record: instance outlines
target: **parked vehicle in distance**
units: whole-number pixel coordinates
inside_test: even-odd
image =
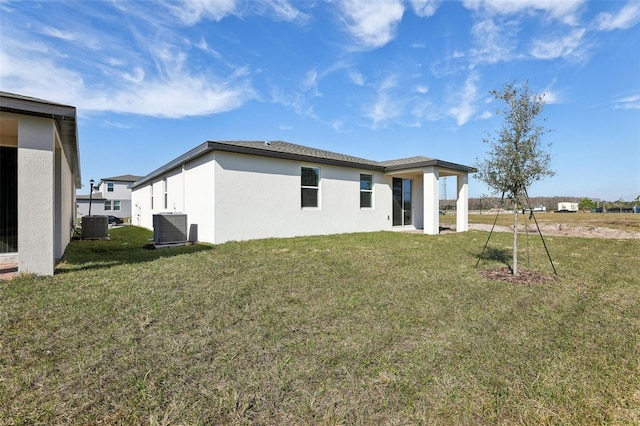
[[[108,223],[111,225],[116,225],[123,224],[123,219],[120,218],[112,215],[109,215],[108,218]]]

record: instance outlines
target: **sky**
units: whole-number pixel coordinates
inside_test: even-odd
[[[0,90],[76,106],[77,112],[83,193],[89,193],[89,181],[126,174],[145,175],[207,140],[278,140],[380,161],[420,155],[472,166],[485,157],[490,147],[483,140],[494,137],[505,122],[497,110],[504,107],[489,94],[510,82],[521,85],[528,80],[531,91],[543,95],[546,103],[540,122],[548,131],[541,141],[550,153],[555,176],[532,184],[530,196],[578,196],[609,201],[634,199],[640,195],[640,0],[489,0],[439,1],[364,0],[70,1],[0,1]],[[492,196],[492,190],[471,176],[469,188],[470,197]],[[455,198],[453,183],[441,189],[441,198]]]

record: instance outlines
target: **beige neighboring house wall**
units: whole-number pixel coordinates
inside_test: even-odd
[[[139,180],[132,186],[133,224],[153,229],[153,214],[170,212],[187,214],[189,230],[197,229],[198,240],[215,244],[229,241],[391,230],[421,229],[426,234],[439,234],[439,177],[456,175],[458,184],[457,203],[457,230],[468,231],[468,174],[476,171],[471,167],[424,157],[415,157],[385,162],[378,162],[278,141],[266,143],[261,141],[215,141],[202,144]],[[302,207],[301,202],[301,168],[317,169],[319,174],[317,207]],[[372,207],[361,207],[361,175],[372,176]],[[412,203],[402,203],[406,196]]]
[[[79,155],[75,107],[0,91],[0,145],[17,150],[17,171],[12,179],[17,188],[17,200],[3,200],[3,203],[17,203],[17,251],[0,253],[0,262],[4,263],[18,261],[18,271],[52,276],[57,261],[61,258],[71,238],[76,209],[75,191],[80,185]]]

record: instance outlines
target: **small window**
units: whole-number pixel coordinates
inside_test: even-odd
[[[106,200],[104,204],[104,210],[106,211],[110,211],[112,208],[111,200]]]
[[[154,207],[154,202],[153,187],[153,183],[151,183],[150,186],[150,205],[152,211]]]
[[[319,179],[319,169],[315,168],[301,167],[301,207],[305,208],[308,207],[318,207]]]
[[[121,201],[117,200],[114,200],[113,203],[113,210],[116,211],[120,211],[121,209]]]
[[[167,183],[167,179],[165,178],[163,179],[164,197],[164,209],[167,209],[168,203],[168,196]]]
[[[373,184],[372,175],[366,174],[360,174],[360,208],[371,208],[372,206]]]
[[[114,192],[114,183],[112,182],[107,182],[107,192]]]

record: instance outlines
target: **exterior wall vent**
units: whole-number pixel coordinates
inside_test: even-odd
[[[162,213],[153,215],[154,241],[155,244],[170,244],[187,243],[187,215],[180,213]]]
[[[109,239],[108,230],[108,216],[98,215],[87,215],[82,217],[82,239]]]

